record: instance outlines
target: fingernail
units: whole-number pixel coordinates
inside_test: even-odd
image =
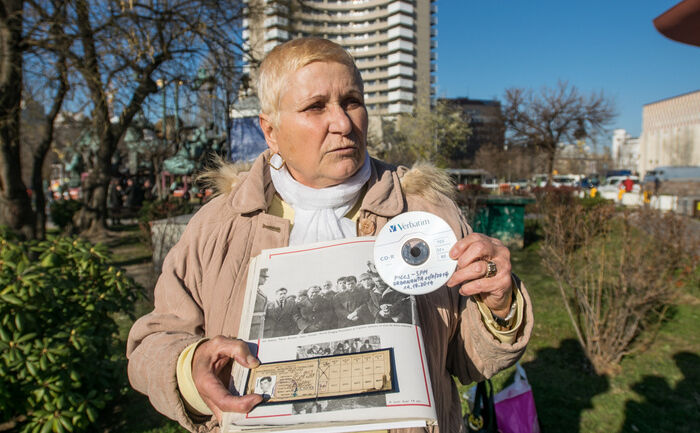
[[[248,355],[246,359],[247,362],[249,367],[256,367],[259,365],[259,361],[256,357],[251,354],[252,355]]]

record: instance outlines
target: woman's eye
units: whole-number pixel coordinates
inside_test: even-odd
[[[305,111],[314,111],[321,110],[324,108],[324,104],[319,102],[315,103],[314,103],[306,107]]]
[[[359,99],[355,98],[351,98],[347,100],[346,100],[344,105],[348,108],[356,108],[363,105],[363,102]]]

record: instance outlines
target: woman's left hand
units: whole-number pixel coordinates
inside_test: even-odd
[[[477,233],[472,233],[456,243],[450,250],[450,257],[458,261],[456,270],[446,284],[450,287],[460,286],[460,295],[467,296],[479,294],[486,305],[496,316],[503,317],[507,315],[511,306],[512,290],[510,251],[500,240]],[[488,260],[496,264],[496,275],[487,276],[488,270]]]

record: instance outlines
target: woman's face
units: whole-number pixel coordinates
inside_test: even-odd
[[[295,180],[309,187],[322,188],[339,184],[351,177],[363,165],[366,149],[367,113],[364,103],[361,84],[351,68],[336,62],[312,62],[288,76],[280,100],[278,124],[274,125],[266,114],[260,114],[260,122],[269,147],[274,152],[279,152]]]

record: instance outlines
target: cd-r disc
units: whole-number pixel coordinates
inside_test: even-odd
[[[455,269],[457,262],[449,257],[449,251],[456,242],[456,236],[448,224],[438,216],[427,212],[415,211],[399,215],[391,219],[380,231],[375,242],[374,251],[374,260],[376,268],[384,282],[397,291],[411,295],[425,294],[440,288],[450,277]]]

